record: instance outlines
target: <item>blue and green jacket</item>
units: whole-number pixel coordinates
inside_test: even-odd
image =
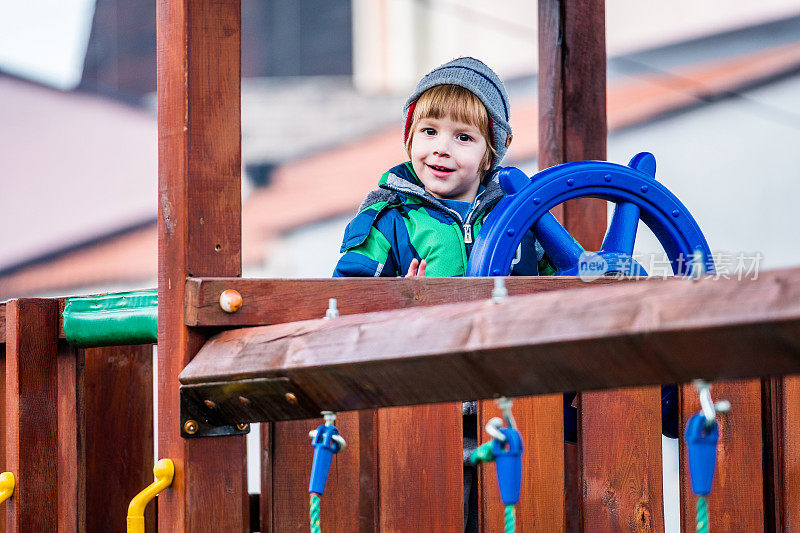
[[[378,189],[370,193],[363,202],[356,217],[346,227],[341,250],[344,254],[340,259],[334,272],[334,277],[369,277],[388,276],[393,277],[405,275],[413,258],[425,259],[427,263],[426,274],[431,277],[464,276],[474,238],[493,208],[503,195],[497,176],[500,167],[494,169],[485,181],[485,187],[479,194],[465,218],[426,191],[416,175],[409,161],[391,169],[382,175]],[[529,250],[523,254],[519,251],[511,274],[524,275],[535,275],[539,273],[538,263],[546,264],[547,260],[541,247],[529,232],[519,250]]]

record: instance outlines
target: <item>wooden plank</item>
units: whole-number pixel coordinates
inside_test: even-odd
[[[53,466],[58,464],[58,448],[57,313],[57,301],[44,299],[20,299],[7,302],[6,389],[6,468],[16,476],[15,494],[6,504],[6,531],[55,531],[58,523],[58,476],[53,474]]]
[[[662,492],[662,473],[660,399],[658,387],[617,390],[606,393],[584,393],[579,396],[582,417],[579,424],[583,486],[583,506],[584,524],[600,531],[661,531],[664,527]],[[649,356],[647,349],[640,352],[640,358]],[[604,443],[600,442],[600,435],[609,439]],[[588,401],[592,403],[591,407],[584,406]]]
[[[762,382],[763,431],[765,531],[792,531],[800,528],[800,512],[794,504],[800,496],[800,469],[798,465],[800,457],[800,444],[797,436],[800,432],[800,422],[798,418],[798,405],[800,405],[800,377],[788,376],[783,378],[773,378]]]
[[[409,532],[425,531],[434,532],[464,531],[462,495],[463,491],[462,445],[462,407],[460,402],[454,403],[378,410],[379,442],[378,458],[380,515],[378,531]]]
[[[186,287],[186,318],[188,326],[220,326],[227,327],[276,324],[324,317],[330,298],[337,298],[339,312],[343,315],[484,299],[490,297],[494,282],[488,278],[355,278],[282,280],[226,278],[189,278]],[[510,296],[573,288],[580,288],[618,283],[622,280],[600,278],[587,282],[575,277],[515,277],[506,277],[506,287]],[[223,312],[219,306],[219,296],[225,289],[235,289],[242,295],[243,304],[240,310],[231,314]],[[664,280],[652,279],[648,283],[658,283]]]
[[[0,472],[6,471],[7,435],[6,412],[6,353],[7,345],[4,343],[0,343],[0,356],[3,358],[0,361]],[[0,520],[0,533],[6,533],[6,520]],[[5,318],[5,312],[3,309],[3,321]],[[5,304],[0,304],[4,310]]]
[[[245,439],[241,436],[183,440],[180,436],[179,398],[176,377],[206,340],[202,333],[185,328],[184,291],[186,276],[241,276],[240,30],[241,16],[240,1],[210,2],[199,0],[158,0],[157,11],[159,171],[158,225],[159,233],[159,382],[159,454],[175,461],[176,472],[172,487],[159,496],[158,528],[167,531],[202,530],[212,524],[219,531],[242,531],[248,528]]]
[[[761,382],[756,380],[714,383],[711,392],[714,400],[728,399],[732,406],[730,413],[718,415],[720,435],[717,452],[717,466],[711,494],[707,497],[710,531],[741,531],[756,532],[765,530],[765,518],[762,479],[762,432],[761,409]],[[683,531],[694,531],[695,525],[697,497],[693,495],[689,478],[685,442],[681,437],[681,519]],[[693,386],[685,385],[681,387],[681,402],[682,424],[684,428],[688,418],[700,410],[698,394]]]
[[[781,452],[780,458],[781,506],[784,531],[800,531],[800,508],[797,504],[800,499],[800,407],[800,376],[787,376],[783,381],[782,389],[784,406],[780,438]]]
[[[520,501],[517,507],[517,531],[549,533],[564,530],[564,455],[563,398],[561,394],[515,399],[512,410],[524,443],[523,472]],[[500,498],[494,465],[484,465],[479,469],[480,485],[483,491],[481,514],[482,524],[481,530],[485,532],[502,531],[504,527],[504,507]],[[494,402],[482,401],[479,410],[479,443],[490,439],[483,429],[491,417],[503,416]]]
[[[86,482],[86,530],[90,532],[125,529],[124,522],[130,500],[153,480],[153,345],[136,345],[85,349],[85,368],[86,454],[91,460],[87,463]],[[146,510],[145,521],[147,531],[155,530],[155,505],[149,505]]]
[[[511,297],[498,304],[487,301],[400,310],[226,331],[211,339],[180,375],[185,394],[202,404],[208,398],[217,404],[216,414],[229,423],[313,417],[322,409],[335,411],[481,398],[586,390],[686,381],[699,376],[716,380],[792,373],[800,371],[797,347],[800,336],[800,268],[765,273],[756,280],[704,280],[693,283],[678,279],[653,287],[644,283]],[[249,407],[237,398],[241,394],[251,399]],[[295,395],[296,401],[286,401],[289,392]]]
[[[319,420],[304,420],[272,424],[270,454],[264,454],[265,459],[272,457],[269,467],[271,483],[262,488],[262,502],[265,488],[272,506],[269,528],[264,527],[264,531],[290,532],[305,532],[309,530],[309,496],[308,489],[313,457],[313,449],[308,432],[323,422]],[[321,530],[328,532],[357,532],[359,507],[356,496],[359,483],[359,454],[358,413],[344,413],[338,417],[335,424],[348,444],[344,451],[335,455],[330,469],[325,491],[320,504]]]
[[[63,341],[59,341],[57,361],[58,383],[58,473],[58,531],[86,532],[86,438],[85,425],[86,417],[84,389],[84,352],[73,348]],[[112,443],[118,448],[124,447],[126,439]]]
[[[0,302],[0,344],[5,343],[6,341],[6,302]]]

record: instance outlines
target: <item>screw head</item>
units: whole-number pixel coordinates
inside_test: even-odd
[[[227,289],[220,294],[219,304],[223,311],[227,313],[233,313],[237,311],[241,308],[243,301],[241,294],[237,291],[233,289]]]
[[[642,185],[640,189],[642,193],[646,193],[648,190],[648,186],[646,185]]]
[[[210,409],[214,409],[217,407],[215,403],[215,402],[212,401],[207,399],[207,400],[204,401],[204,404]]]
[[[575,181],[574,180],[573,178],[570,178],[566,180],[566,184],[569,186],[573,186]]]
[[[240,423],[242,424],[237,424],[237,429],[241,431],[247,430],[249,426],[249,424],[245,423]]]
[[[610,175],[606,175],[605,174],[604,179],[606,182],[610,182],[612,180],[612,176]]]
[[[285,395],[285,399],[290,403],[294,405],[298,405],[298,402],[297,398],[295,394],[291,392],[287,392]]]
[[[187,420],[184,424],[184,430],[187,434],[191,435],[195,434],[198,430],[198,425],[196,421],[192,420]]]
[[[239,400],[243,405],[248,406],[251,404],[251,401],[247,398],[243,396],[239,396]]]

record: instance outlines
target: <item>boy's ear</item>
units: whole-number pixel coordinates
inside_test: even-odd
[[[505,147],[508,148],[511,144],[513,139],[513,135],[512,134],[508,134],[505,143]]]

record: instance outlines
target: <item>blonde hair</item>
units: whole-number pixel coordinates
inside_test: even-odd
[[[472,92],[458,85],[445,84],[435,86],[421,94],[415,105],[406,143],[406,149],[410,157],[414,132],[419,121],[428,118],[440,119],[448,116],[454,120],[476,127],[483,136],[487,146],[480,168],[484,169],[488,167],[497,154],[493,146],[489,117],[485,107],[481,100]]]

